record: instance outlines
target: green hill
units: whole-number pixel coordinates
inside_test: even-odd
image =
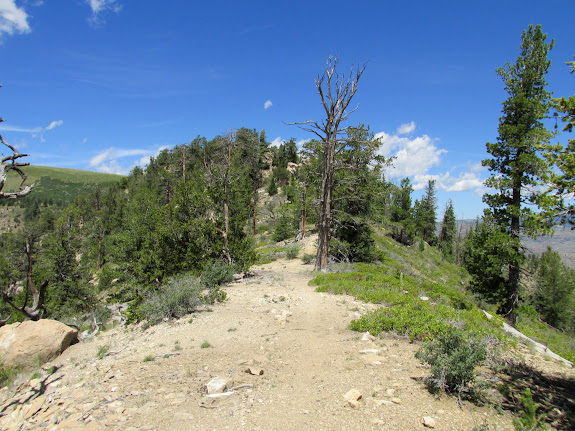
[[[30,166],[22,168],[28,177],[26,184],[35,184],[40,187],[44,177],[53,180],[70,183],[98,184],[103,185],[110,184],[116,182],[124,176],[118,175],[73,169],[42,166]],[[4,190],[7,191],[17,190],[21,178],[16,173],[11,172],[8,177]]]
[[[64,204],[70,202],[77,196],[83,193],[91,191],[96,187],[110,185],[114,184],[124,177],[119,175],[80,170],[64,168],[60,168],[41,166],[28,166],[23,169],[28,178],[25,184],[35,184],[33,192],[24,200],[6,202],[9,204],[24,205],[34,202],[45,203],[57,203]],[[14,191],[18,189],[21,180],[18,174],[10,171],[3,191]]]

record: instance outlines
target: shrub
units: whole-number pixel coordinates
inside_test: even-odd
[[[291,245],[293,246],[286,247],[285,252],[286,259],[291,260],[297,258],[300,248],[300,247],[296,245]]]
[[[311,264],[315,259],[316,255],[305,253],[302,258],[302,262],[307,265],[307,264]]]
[[[190,313],[203,302],[202,292],[203,288],[199,278],[186,275],[181,275],[169,279],[162,287],[144,299],[139,308],[139,317],[147,321],[151,324],[156,324],[165,319],[175,319],[180,318]]]
[[[203,271],[200,277],[202,283],[204,287],[209,288],[213,288],[229,282],[233,281],[234,269],[221,260],[215,260]]]
[[[520,417],[513,420],[513,424],[516,431],[540,431],[548,429],[545,423],[545,419],[546,415],[544,414],[537,416],[536,412],[539,405],[534,403],[531,392],[529,388],[525,388],[521,401],[524,408],[520,413]]]
[[[476,375],[475,370],[486,358],[486,349],[484,344],[477,335],[451,329],[439,334],[435,341],[425,343],[415,356],[423,363],[431,365],[431,375],[426,378],[426,382],[432,392],[444,391],[461,395],[472,391]]]
[[[16,376],[18,372],[18,370],[14,368],[7,367],[0,363],[0,387],[4,387],[9,385],[14,379]]]

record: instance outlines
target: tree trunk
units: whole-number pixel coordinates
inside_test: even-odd
[[[307,210],[306,206],[307,192],[307,179],[302,183],[301,206],[300,216],[299,231],[295,241],[299,241],[304,239],[306,235],[306,222]]]
[[[515,311],[519,301],[520,279],[520,267],[519,256],[521,251],[519,239],[520,225],[520,218],[519,214],[521,203],[521,187],[517,182],[521,185],[522,179],[517,179],[512,191],[512,207],[517,210],[511,215],[510,230],[510,235],[513,240],[517,241],[513,246],[514,257],[508,266],[508,277],[509,275],[507,294],[507,302],[505,307],[506,317],[510,324],[515,326],[517,317]]]
[[[322,186],[320,202],[320,210],[318,228],[318,246],[315,266],[315,270],[326,271],[328,266],[329,248],[331,233],[331,215],[333,183],[334,158],[335,154],[335,143],[331,139],[326,142],[324,156],[324,166],[322,178]]]
[[[252,237],[255,237],[256,233],[257,212],[258,194],[258,190],[254,188],[253,199],[253,203],[252,224]]]

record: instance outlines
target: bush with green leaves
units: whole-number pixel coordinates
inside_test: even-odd
[[[473,395],[474,389],[473,385],[476,377],[475,369],[485,361],[487,354],[485,345],[477,334],[464,332],[454,329],[441,332],[435,340],[424,344],[415,356],[423,363],[431,366],[431,374],[425,380],[429,388],[433,392],[443,391],[460,395]]]
[[[17,369],[5,366],[1,363],[0,364],[0,388],[3,387],[7,386],[13,381],[16,376],[18,372],[18,370]]]
[[[199,278],[184,274],[176,276],[171,278],[158,289],[143,300],[138,310],[138,317],[143,320],[147,320],[151,324],[156,324],[165,319],[169,320],[180,318],[192,312],[205,301],[202,294],[203,286]]]
[[[298,245],[290,245],[285,248],[285,255],[286,259],[291,260],[296,259],[298,255],[300,248]]]
[[[307,265],[308,264],[310,264],[315,261],[316,256],[313,254],[305,253],[302,258],[302,262]]]
[[[530,388],[525,388],[521,401],[524,409],[520,411],[520,416],[514,419],[513,424],[516,431],[541,431],[549,429],[545,424],[546,414],[537,415],[538,404],[534,403]]]
[[[227,264],[221,260],[215,260],[204,269],[200,276],[201,281],[204,287],[208,288],[212,288],[233,281],[234,270],[233,267]]]

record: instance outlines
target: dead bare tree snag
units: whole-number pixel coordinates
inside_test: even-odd
[[[17,199],[28,195],[32,190],[35,185],[23,185],[28,178],[21,168],[29,165],[31,163],[18,161],[29,154],[19,153],[15,148],[7,143],[0,134],[0,142],[12,151],[12,155],[2,156],[0,170],[0,199]],[[20,307],[15,304],[11,299],[7,291],[2,291],[1,296],[4,301],[16,310],[22,313],[28,318],[32,320],[37,320],[41,318],[45,310],[44,302],[45,294],[48,282],[44,282],[38,290],[32,280],[32,270],[33,260],[28,239],[26,242],[25,251],[28,258],[27,283],[26,294],[24,304]],[[20,176],[21,180],[18,191],[10,192],[5,192],[4,188],[9,171],[14,171]],[[9,319],[0,319],[0,326],[6,325]],[[32,297],[32,306],[27,306],[30,294]],[[0,118],[0,123],[5,120]],[[15,289],[8,289],[9,292]]]
[[[11,150],[12,154],[7,156],[3,156],[1,160],[0,175],[0,199],[16,199],[28,195],[31,191],[34,185],[23,186],[27,179],[27,175],[19,168],[29,166],[29,163],[16,161],[29,155],[20,153],[16,149],[4,141],[4,140],[0,134],[0,142]],[[16,172],[21,176],[21,181],[18,192],[3,192],[8,173],[8,172],[12,170]],[[0,123],[5,121],[0,117]]]
[[[294,123],[304,130],[313,133],[322,141],[323,149],[322,183],[320,193],[318,229],[318,245],[315,266],[315,270],[327,270],[332,224],[332,197],[334,184],[335,162],[335,156],[339,144],[345,144],[344,134],[348,131],[348,127],[340,128],[340,124],[348,118],[357,108],[347,111],[348,107],[357,90],[357,84],[367,66],[352,68],[348,78],[343,73],[340,77],[336,70],[339,58],[330,56],[327,61],[325,71],[315,79],[315,84],[327,117],[319,123],[311,120],[300,123]]]

